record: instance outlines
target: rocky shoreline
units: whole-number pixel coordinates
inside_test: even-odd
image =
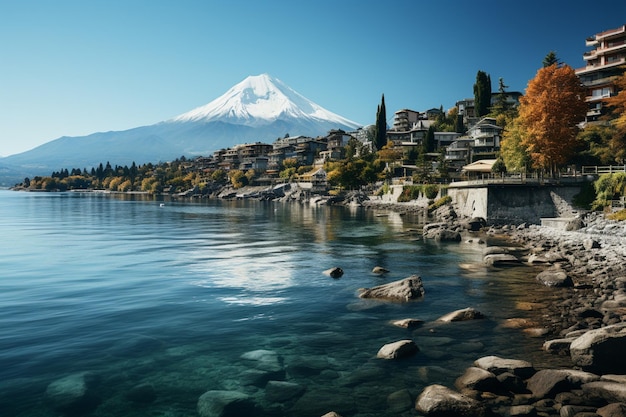
[[[544,337],[543,348],[547,353],[569,358],[571,365],[566,368],[536,370],[529,361],[492,356],[480,358],[457,379],[454,389],[434,384],[425,388],[415,401],[415,410],[427,416],[503,416],[589,417],[596,416],[609,417],[626,416],[626,305],[626,223],[607,220],[603,214],[589,213],[578,216],[567,231],[535,225],[511,225],[486,227],[483,219],[458,219],[450,205],[435,212],[423,231],[424,238],[455,242],[480,236],[506,241],[516,248],[487,246],[484,251],[484,262],[491,267],[502,268],[531,265],[540,269],[534,284],[556,288],[551,299],[538,300],[541,307],[541,323],[518,324],[532,337]],[[378,205],[370,203],[366,206],[402,212],[417,212],[421,209],[392,204]],[[479,234],[470,233],[479,229]]]

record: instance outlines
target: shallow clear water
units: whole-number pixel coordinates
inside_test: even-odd
[[[530,314],[514,308],[516,301],[529,299],[527,269],[499,271],[486,269],[481,263],[484,246],[476,243],[441,245],[420,241],[415,218],[370,210],[239,201],[187,203],[91,193],[21,193],[0,190],[0,416],[58,416],[44,396],[50,382],[86,370],[96,377],[91,389],[97,401],[85,409],[88,416],[195,416],[198,397],[208,390],[232,390],[250,395],[260,416],[319,416],[333,409],[349,416],[416,415],[387,398],[389,394],[407,389],[413,398],[424,386],[433,383],[451,384],[477,357],[488,355],[546,360],[539,349],[541,341],[501,326],[502,319]],[[357,290],[413,275],[421,275],[427,292],[423,300],[402,304],[359,300]],[[374,357],[382,344],[412,337],[421,352],[406,361],[384,361]],[[486,320],[440,325],[431,322],[445,313],[472,305],[488,316]],[[300,385],[304,390],[286,399],[266,390],[267,380],[280,380]],[[390,320],[410,317],[427,321],[415,331],[391,327]],[[150,401],[140,402],[128,394],[141,385],[150,385]],[[346,272],[341,279],[332,279],[321,272],[337,265]],[[383,277],[370,273],[376,264],[392,271]],[[242,355],[260,349],[261,360],[247,360]]]

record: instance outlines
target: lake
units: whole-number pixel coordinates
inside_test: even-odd
[[[244,201],[179,202],[143,196],[96,193],[25,193],[0,190],[0,416],[60,416],[45,393],[51,383],[62,378],[88,372],[90,402],[65,413],[94,416],[196,416],[197,399],[207,391],[233,391],[248,395],[257,416],[319,416],[333,409],[345,416],[416,416],[401,398],[414,400],[424,386],[438,382],[449,386],[478,357],[490,355],[528,359],[538,365],[553,360],[540,352],[541,341],[502,326],[503,319],[533,314],[515,305],[538,295],[531,268],[508,270],[487,269],[481,262],[485,245],[472,242],[441,244],[421,240],[419,219],[370,209]],[[405,278],[413,274],[421,275],[426,293],[422,300],[408,303],[377,302],[359,299],[356,290]],[[404,339],[414,339],[421,352],[400,362],[375,358],[382,345]],[[472,306],[486,315],[484,320],[445,324],[433,323],[442,314]],[[422,319],[425,325],[411,330],[391,326],[390,321],[405,318]],[[346,273],[338,280],[321,272],[337,265]],[[373,266],[382,266],[391,271],[382,277],[371,273]]]

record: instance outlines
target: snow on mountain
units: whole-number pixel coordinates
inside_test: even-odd
[[[292,118],[319,120],[334,123],[341,127],[354,129],[359,128],[359,124],[329,111],[309,100],[279,80],[267,74],[263,74],[255,76],[250,76],[231,88],[223,95],[209,103],[174,118],[170,122],[210,122],[219,120],[225,122],[255,127],[261,126],[277,120]]]
[[[61,137],[28,151],[0,159],[0,184],[6,183],[6,178],[14,179],[26,175],[48,175],[55,170],[78,167],[87,168],[109,161],[114,165],[129,165],[133,162],[142,163],[172,160],[181,156],[192,157],[200,155],[211,155],[214,151],[240,144],[260,141],[270,143],[286,134],[316,137],[327,134],[331,129],[342,129],[348,131],[357,129],[360,125],[325,109],[304,97],[279,80],[265,74],[250,76],[230,89],[225,94],[205,105],[163,122],[122,131],[100,132],[80,137]]]

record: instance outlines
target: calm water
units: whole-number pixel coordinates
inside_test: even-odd
[[[441,245],[420,241],[414,218],[369,210],[246,202],[219,202],[185,203],[96,194],[0,192],[0,416],[59,416],[45,399],[46,386],[62,377],[88,371],[95,377],[90,389],[96,400],[82,416],[195,416],[198,397],[208,390],[231,390],[251,395],[260,416],[319,416],[333,409],[348,416],[415,416],[415,412],[386,398],[404,389],[414,398],[427,383],[451,384],[476,358],[489,354],[541,360],[540,340],[525,338],[519,331],[502,328],[501,319],[527,315],[512,306],[529,295],[523,284],[530,272],[492,271],[481,266],[483,245],[472,243]],[[427,292],[423,300],[406,304],[384,303],[359,300],[357,290],[413,275],[421,275]],[[414,339],[422,351],[411,359],[395,362],[374,358],[381,345],[408,337]],[[486,320],[437,326],[429,322],[448,312],[471,305],[489,316]],[[388,321],[410,317],[426,320],[426,325],[414,331],[392,327]],[[265,388],[268,380],[286,381],[302,388],[291,394]],[[337,281],[321,273],[334,265],[343,268],[346,274]],[[377,264],[392,272],[381,278],[370,273]],[[148,386],[146,395],[137,397],[130,394]]]

